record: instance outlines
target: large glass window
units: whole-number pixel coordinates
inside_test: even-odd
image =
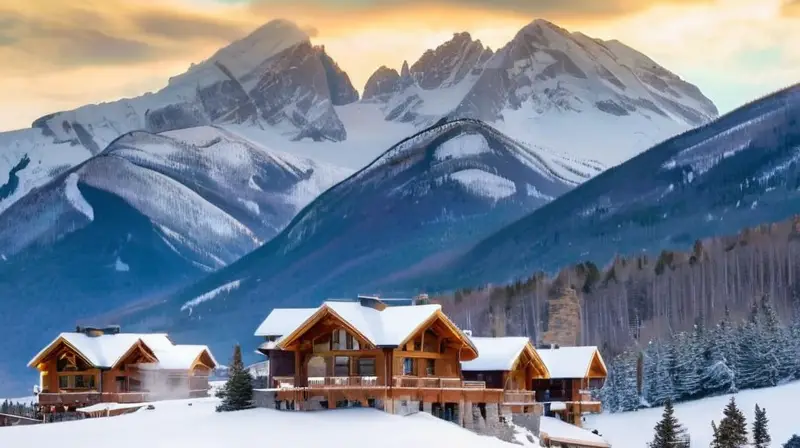
[[[70,376],[65,375],[61,375],[58,380],[59,382],[59,388],[62,389],[66,389],[70,388],[69,381]]]
[[[349,376],[350,374],[349,364],[350,358],[345,356],[335,356],[334,372],[334,376]]]
[[[375,358],[359,358],[358,363],[358,372],[359,376],[376,376],[376,362]]]
[[[413,375],[414,373],[414,359],[412,358],[404,358],[403,363],[403,374],[406,375]]]

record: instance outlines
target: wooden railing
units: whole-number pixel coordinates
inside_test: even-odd
[[[485,389],[485,382],[481,381],[463,381],[459,378],[416,377],[402,376],[394,377],[394,387],[411,388],[426,388],[459,389],[464,388],[481,389]]]
[[[293,388],[295,385],[295,381],[294,377],[288,376],[277,376],[272,379],[273,387],[278,389],[285,388]]]
[[[38,394],[38,401],[40,405],[61,405],[70,406],[79,405],[83,406],[95,404],[103,402],[130,403],[137,403],[149,401],[149,393],[145,392],[109,393],[102,393],[95,391],[88,391],[86,392],[43,393]]]
[[[376,376],[345,376],[341,377],[308,377],[308,387],[374,387],[378,386],[378,380]]]
[[[504,394],[503,402],[509,404],[532,404],[536,402],[535,398],[535,394],[533,391],[517,390],[506,390]]]

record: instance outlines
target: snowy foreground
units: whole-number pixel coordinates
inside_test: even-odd
[[[751,432],[755,405],[765,408],[769,419],[768,427],[774,446],[781,446],[794,434],[800,435],[800,419],[798,415],[797,404],[800,400],[800,381],[772,388],[743,391],[735,395],[738,407],[743,411],[747,419],[748,431]],[[608,413],[587,417],[586,427],[596,429],[615,448],[641,448],[652,440],[654,427],[661,418],[663,407],[615,414]],[[722,411],[732,395],[724,395],[675,405],[676,416],[689,432],[692,446],[708,447],[712,439],[711,420],[719,422],[722,417]]]
[[[314,412],[284,412],[262,409],[225,413],[216,413],[217,398],[155,402],[155,410],[142,410],[128,415],[71,422],[0,428],[0,448],[28,447],[33,440],[56,443],[61,448],[85,448],[87,440],[114,441],[115,448],[142,448],[144,439],[148,448],[170,448],[186,446],[197,448],[216,448],[229,445],[234,441],[239,445],[255,442],[270,446],[288,446],[301,447],[320,446],[349,448],[379,444],[383,448],[406,448],[410,446],[452,446],[462,448],[508,448],[521,446],[500,441],[495,438],[477,435],[453,424],[422,413],[401,417],[370,409],[350,409]],[[537,446],[520,435],[520,442],[530,447]]]

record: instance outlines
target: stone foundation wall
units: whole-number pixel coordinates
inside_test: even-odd
[[[257,389],[253,389],[253,402],[254,406],[264,408],[276,409],[276,399],[277,393],[273,391]]]
[[[512,422],[516,425],[527,429],[537,437],[539,437],[540,433],[540,428],[541,416],[534,414],[514,414],[512,417]]]

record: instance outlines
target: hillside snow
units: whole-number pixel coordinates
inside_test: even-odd
[[[781,446],[794,434],[800,435],[800,420],[796,413],[796,405],[800,398],[800,380],[785,385],[772,388],[742,391],[735,395],[737,406],[744,412],[748,426],[748,433],[752,433],[755,405],[766,409],[769,422],[768,427],[772,440],[772,446]],[[607,413],[587,417],[585,427],[596,430],[615,448],[640,448],[652,441],[653,429],[662,416],[663,407],[615,414]],[[723,416],[722,411],[732,395],[724,395],[675,405],[675,414],[679,421],[689,432],[692,447],[708,447],[712,439],[711,421],[719,422]]]
[[[227,445],[234,441],[241,446],[265,444],[270,446],[297,447],[325,446],[332,448],[344,448],[373,446],[378,440],[383,448],[406,448],[412,446],[449,446],[461,448],[507,448],[523,446],[536,447],[539,443],[532,443],[525,437],[518,437],[519,444],[511,444],[492,437],[480,436],[451,423],[423,413],[402,417],[371,409],[349,409],[318,412],[290,412],[260,409],[223,413],[214,412],[217,398],[155,402],[155,410],[142,410],[128,415],[61,423],[0,428],[0,447],[28,447],[34,439],[57,441],[60,448],[84,448],[88,441],[114,441],[115,448],[140,448],[145,443],[150,448],[171,448],[175,447],[216,448]],[[143,439],[143,428],[147,433]]]

